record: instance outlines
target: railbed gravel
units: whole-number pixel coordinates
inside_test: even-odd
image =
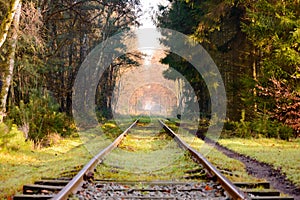
[[[71,200],[84,200],[88,199],[91,200],[96,199],[111,200],[134,199],[134,200],[141,199],[174,199],[178,200],[195,199],[224,200],[229,199],[224,190],[220,185],[212,181],[211,182],[191,183],[182,184],[162,185],[129,185],[117,183],[84,183],[83,187],[77,193],[69,198]]]

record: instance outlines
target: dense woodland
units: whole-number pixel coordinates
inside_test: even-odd
[[[153,15],[153,20],[158,27],[173,29],[189,36],[204,46],[216,63],[223,77],[227,92],[228,106],[226,128],[236,135],[244,137],[261,135],[286,139],[299,134],[300,128],[300,2],[296,0],[284,0],[280,1],[264,0],[251,1],[243,0],[204,1],[200,0],[171,0],[168,6],[159,6],[158,12]],[[57,1],[45,0],[0,0],[0,66],[0,83],[1,87],[0,120],[9,128],[15,124],[23,131],[26,138],[38,143],[46,136],[52,133],[58,133],[64,137],[72,133],[74,127],[72,117],[72,89],[77,72],[81,64],[90,51],[98,44],[113,35],[134,26],[139,26],[140,0],[61,0]],[[111,118],[112,92],[121,67],[137,65],[131,58],[141,55],[131,55],[120,58],[106,70],[99,84],[96,100],[100,117]],[[171,79],[170,72],[174,69],[183,74],[193,87],[204,116],[209,116],[209,98],[205,84],[200,76],[191,65],[175,54],[169,53],[161,62],[170,66],[170,70],[165,72],[165,77]],[[0,136],[6,139],[9,131],[1,131]],[[0,145],[5,144],[1,139]]]
[[[14,0],[10,1],[0,1],[0,10],[1,28],[0,32],[1,50],[1,69],[0,73],[1,81],[1,121],[5,121],[7,125],[16,124],[25,132],[26,138],[31,139],[38,144],[46,135],[56,132],[62,135],[69,135],[72,131],[72,89],[77,72],[81,64],[90,51],[98,44],[111,36],[132,26],[138,26],[138,15],[140,15],[139,0],[133,0],[89,0],[75,1],[71,0],[53,1],[44,0],[28,1]],[[99,84],[99,90],[96,101],[101,110],[106,114],[111,106],[111,92],[120,66],[133,65],[125,55],[118,60],[105,71],[104,76]]]
[[[156,19],[156,24],[160,27],[179,31],[189,36],[200,43],[210,54],[221,72],[226,89],[228,102],[227,109],[227,116],[228,120],[225,124],[226,129],[235,129],[234,133],[244,137],[262,135],[270,137],[280,137],[286,139],[292,135],[300,133],[300,43],[300,2],[296,0],[284,1],[259,0],[255,1],[241,0],[206,1],[196,0],[173,0],[168,7],[160,6]],[[193,87],[197,95],[200,107],[203,111],[210,112],[206,106],[209,99],[206,87],[202,79],[191,65],[174,53],[170,53],[161,61],[173,68],[165,72],[165,76],[171,78],[172,69],[184,74]]]

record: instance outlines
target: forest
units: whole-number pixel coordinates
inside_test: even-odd
[[[215,1],[191,0],[169,0],[168,6],[160,5],[152,17],[156,26],[181,32],[201,44],[209,53],[218,67],[225,85],[227,97],[227,114],[224,129],[229,131],[231,135],[241,137],[271,137],[285,139],[297,137],[300,133],[300,2],[296,0],[275,1],[271,0],[219,0]],[[85,58],[96,45],[114,35],[130,28],[140,26],[141,6],[140,0],[61,0],[57,1],[39,0],[0,0],[0,52],[0,83],[1,87],[0,104],[0,148],[9,148],[15,133],[11,130],[16,127],[23,132],[23,140],[33,141],[36,147],[49,144],[47,137],[54,133],[62,137],[67,137],[73,134],[76,129],[72,114],[72,96],[74,81],[80,66]],[[143,56],[139,53],[129,55],[124,55],[108,67],[98,85],[96,102],[99,119],[112,119],[112,93],[119,75],[125,68],[139,65],[136,61]],[[206,86],[202,78],[188,62],[170,51],[161,62],[171,67],[163,73],[167,79],[173,79],[171,74],[174,69],[184,75],[195,91],[199,106],[202,111],[201,117],[209,116],[209,97]]]
[[[188,35],[193,39],[197,41],[209,52],[220,71],[226,88],[227,102],[227,120],[224,129],[235,130],[234,134],[243,137],[263,135],[269,137],[287,139],[292,136],[298,136],[300,129],[299,95],[300,90],[299,75],[300,70],[299,65],[299,39],[300,35],[299,26],[299,1],[273,1],[259,0],[254,2],[246,0],[224,1],[199,1],[188,0],[184,1],[173,1],[169,7],[160,6],[156,21],[159,27],[173,29]],[[206,91],[206,86],[201,76],[195,76],[197,73],[191,64],[174,54],[171,53],[161,61],[183,74],[193,87],[197,95],[200,107],[204,110],[209,111],[205,106],[209,98]],[[166,77],[171,77],[172,68],[165,73]]]

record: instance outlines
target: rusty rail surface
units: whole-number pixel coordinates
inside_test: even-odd
[[[127,134],[130,129],[134,126],[135,126],[138,121],[138,119],[130,125],[120,136],[114,140],[111,144],[101,151],[86,164],[83,168],[66,186],[57,194],[52,198],[52,200],[56,200],[67,199],[69,195],[73,193],[73,194],[77,192],[78,190],[82,185],[84,180],[84,176],[86,176],[89,172],[93,172],[98,163],[100,162],[102,158],[118,146],[122,140]]]
[[[160,123],[166,131],[167,132],[173,137],[180,147],[189,152],[195,160],[204,166],[208,171],[210,174],[217,178],[217,180],[232,198],[236,200],[242,200],[247,199],[244,193],[239,190],[235,185],[220,173],[203,155],[191,147],[185,142],[171,129],[164,123],[160,120],[159,121]]]

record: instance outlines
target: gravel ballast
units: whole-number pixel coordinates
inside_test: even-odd
[[[176,199],[180,200],[187,199],[198,199],[223,200],[228,199],[222,187],[211,180],[210,182],[194,183],[179,184],[157,185],[149,185],[131,184],[129,185],[117,183],[85,183],[80,191],[69,199],[77,199],[81,200],[88,199],[112,199],[116,200],[127,199]]]

